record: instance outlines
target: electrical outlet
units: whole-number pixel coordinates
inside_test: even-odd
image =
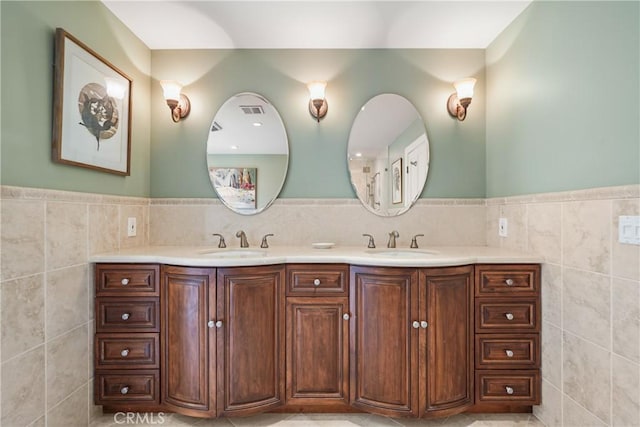
[[[498,235],[501,237],[507,237],[508,235],[508,222],[507,218],[499,218],[498,231]]]
[[[130,217],[128,218],[127,229],[127,236],[130,237],[135,237],[137,234],[137,229],[136,218],[134,217]]]
[[[619,242],[625,244],[640,245],[640,216],[619,216],[618,220],[619,224]]]

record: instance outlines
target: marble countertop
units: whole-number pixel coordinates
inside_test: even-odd
[[[355,265],[402,267],[431,267],[473,264],[539,263],[543,260],[538,256],[508,249],[482,246],[427,247],[416,249],[403,248],[391,249],[384,248],[370,249],[363,247],[335,246],[331,248],[320,249],[309,246],[271,247],[263,250],[258,247],[244,249],[236,248],[219,249],[214,246],[147,246],[93,255],[88,261],[96,263],[153,263],[200,267],[219,267],[267,265],[286,263],[345,263]]]

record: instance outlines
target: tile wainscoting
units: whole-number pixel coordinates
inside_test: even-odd
[[[0,337],[1,413],[0,424],[8,427],[32,425],[67,426],[86,426],[97,408],[92,403],[93,397],[93,274],[87,259],[91,254],[148,244],[148,199],[2,186],[1,204]],[[137,237],[126,237],[127,217],[137,217]]]
[[[543,378],[542,405],[534,409],[534,414],[548,426],[640,426],[640,246],[618,243],[618,215],[640,215],[640,186],[623,186],[579,191],[487,199],[487,245],[518,249],[536,253],[544,257],[542,273],[543,324],[542,331],[542,374]],[[500,216],[508,219],[508,238],[498,237],[497,227]]]
[[[448,245],[480,245],[501,246],[536,252],[545,258],[543,269],[543,405],[535,408],[535,415],[548,425],[640,425],[640,248],[617,243],[617,216],[640,214],[640,185],[507,198],[481,199],[421,199],[412,210],[396,218],[378,218],[367,211],[354,199],[280,199],[261,215],[244,216],[233,213],[215,199],[147,199],[3,186],[1,203],[0,328],[1,425],[84,425],[98,409],[92,403],[93,280],[87,259],[91,254],[147,244],[216,245],[212,233],[222,233],[231,248],[240,245],[234,234],[242,228],[255,248],[265,233],[274,233],[271,245],[304,245],[316,241],[332,241],[342,245],[364,246],[367,242],[362,233],[374,234],[378,247],[386,246],[389,231],[399,230],[398,246],[407,248],[413,234],[426,234],[419,241],[422,247]],[[497,222],[500,215],[509,219],[509,238],[497,238]],[[126,238],[126,220],[133,215],[138,219],[138,237]]]

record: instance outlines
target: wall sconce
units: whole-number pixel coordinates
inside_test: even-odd
[[[163,89],[164,97],[171,111],[172,120],[177,123],[188,115],[190,111],[190,102],[187,96],[181,93],[182,85],[176,81],[166,80],[162,80],[160,83]]]
[[[464,121],[468,107],[471,102],[473,95],[474,86],[476,82],[476,78],[466,78],[453,83],[456,90],[448,99],[447,104],[447,108],[450,115],[457,118],[460,121]]]
[[[310,94],[309,111],[312,117],[316,118],[319,124],[321,118],[323,118],[326,114],[328,109],[328,105],[325,96],[325,90],[327,83],[322,81],[315,81],[307,84]]]

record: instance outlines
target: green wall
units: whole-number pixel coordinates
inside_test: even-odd
[[[150,189],[149,154],[150,128],[149,104],[150,94],[150,50],[115,18],[101,2],[1,1],[1,105],[2,115],[0,119],[1,139],[1,184],[8,185],[134,196],[148,196]],[[133,80],[132,95],[131,176],[125,177],[51,162],[54,33],[56,27],[62,27],[124,72]]]
[[[640,83],[640,2],[542,2],[536,1],[507,28],[486,50],[487,68],[487,91],[486,156],[487,196],[492,197],[579,189],[640,183],[640,111],[639,107]]]
[[[424,120],[430,144],[431,166],[423,197],[485,197],[485,171],[484,50],[388,49],[353,50],[237,50],[154,50],[151,55],[152,72],[151,103],[152,126],[151,135],[151,197],[215,197],[208,176],[206,164],[206,143],[211,122],[218,109],[231,96],[239,92],[254,92],[266,97],[280,113],[286,129],[290,146],[289,170],[280,198],[356,198],[349,180],[347,160],[347,143],[351,126],[361,106],[374,96],[383,93],[398,93],[413,103]],[[467,76],[478,78],[476,95],[465,122],[459,122],[449,116],[446,108],[447,97],[453,92],[452,81]],[[158,81],[163,79],[176,79],[185,85],[183,92],[190,97],[192,108],[190,116],[178,124],[172,123]],[[312,80],[326,80],[328,84],[326,93],[329,109],[327,116],[318,124],[309,116],[307,83]]]

